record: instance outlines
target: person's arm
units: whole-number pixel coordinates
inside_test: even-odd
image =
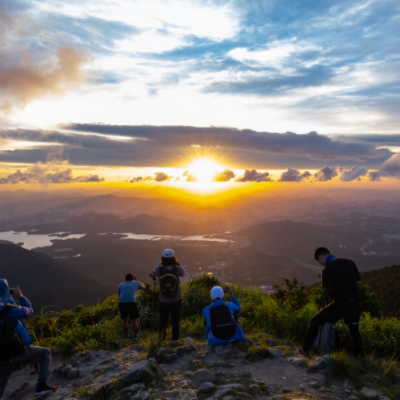
[[[178,275],[182,277],[185,275],[186,271],[184,267],[180,264],[179,263],[178,270]]]
[[[120,284],[118,288],[118,292],[117,290],[118,296],[118,300],[121,294],[121,285],[123,284]]]
[[[233,312],[239,312],[241,311],[241,307],[239,302],[237,298],[234,294],[231,288],[232,287],[228,287],[227,293],[231,296],[231,300],[230,307]]]
[[[14,291],[14,295],[19,298],[21,304],[20,306],[16,305],[12,308],[8,314],[9,317],[20,318],[25,318],[32,317],[33,315],[33,311],[32,306],[29,300],[24,296],[23,295],[21,289],[17,286]]]
[[[324,289],[325,297],[328,298],[332,296],[333,292],[333,287],[329,269],[326,267],[322,272],[322,284]]]
[[[144,290],[145,288],[145,286],[142,282],[138,281],[137,280],[138,286],[138,288]]]

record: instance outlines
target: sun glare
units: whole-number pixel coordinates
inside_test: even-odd
[[[221,168],[218,164],[213,161],[209,159],[199,159],[192,164],[187,168],[190,174],[195,176],[197,182],[212,182],[214,177],[217,172]]]

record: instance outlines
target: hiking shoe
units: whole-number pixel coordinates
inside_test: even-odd
[[[38,396],[53,392],[54,392],[59,388],[56,386],[51,386],[49,385],[45,382],[40,382],[39,384],[38,382],[36,389],[35,396]]]

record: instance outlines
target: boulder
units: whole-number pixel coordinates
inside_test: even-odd
[[[143,383],[137,383],[125,388],[122,391],[121,389],[121,393],[132,393],[132,394],[137,392],[140,390],[144,390],[145,388],[145,384]]]
[[[315,374],[311,376],[310,375],[309,385],[313,387],[318,388],[325,384],[327,381],[327,380],[324,374]]]
[[[238,396],[239,399],[248,400],[254,400],[253,396],[247,393],[243,392],[237,392]]]
[[[268,344],[272,346],[276,346],[278,343],[278,341],[272,338],[268,338],[267,341]]]
[[[216,379],[216,378],[215,374],[211,371],[207,369],[200,369],[192,374],[191,378],[193,386],[193,387],[197,388],[201,386],[204,383],[209,382],[214,383]]]
[[[258,397],[261,393],[262,392],[260,387],[258,385],[254,384],[252,385],[250,385],[248,389],[249,393],[254,397]]]
[[[202,394],[206,395],[211,393],[216,389],[216,385],[210,382],[206,382],[202,384],[201,384],[199,389],[199,393]]]
[[[296,357],[292,359],[291,360],[291,361],[295,366],[304,367],[306,364],[307,359],[304,357]]]
[[[162,361],[165,363],[172,363],[177,360],[177,354],[175,353],[171,353],[173,354],[164,354],[162,358]]]
[[[382,394],[380,391],[366,387],[363,387],[360,392],[365,398],[375,400],[379,400]]]
[[[122,382],[127,383],[137,383],[153,379],[155,374],[151,366],[151,364],[148,360],[144,360],[135,364],[132,368],[128,370],[123,374],[121,378]]]
[[[323,372],[329,376],[332,375],[335,370],[335,366],[336,366],[334,359],[329,355],[324,355],[320,357],[318,357],[311,362],[308,367],[308,371],[312,372],[313,371]]]
[[[278,349],[269,349],[269,351],[272,356],[272,357],[277,358],[281,358],[286,356]]]
[[[79,369],[77,368],[71,368],[67,371],[66,376],[69,379],[73,379],[79,376]]]

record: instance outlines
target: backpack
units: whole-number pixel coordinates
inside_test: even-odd
[[[236,334],[236,324],[234,319],[228,306],[224,304],[219,306],[213,307],[210,308],[210,315],[211,329],[212,333],[215,337],[219,339],[226,340],[230,338]]]
[[[14,325],[8,316],[7,316],[14,306],[7,304],[0,313],[0,362],[8,361],[15,357],[19,356],[23,352],[24,348],[22,341],[18,336]]]
[[[160,285],[160,289],[161,293],[167,297],[173,297],[176,293],[179,287],[178,274],[178,268],[176,265],[173,269],[169,270],[165,267],[161,265],[160,270],[159,281]]]
[[[337,335],[335,327],[330,323],[326,323],[319,327],[318,334],[316,338],[313,343],[312,347],[317,351],[321,351],[329,354],[333,352],[336,346],[337,342]]]

